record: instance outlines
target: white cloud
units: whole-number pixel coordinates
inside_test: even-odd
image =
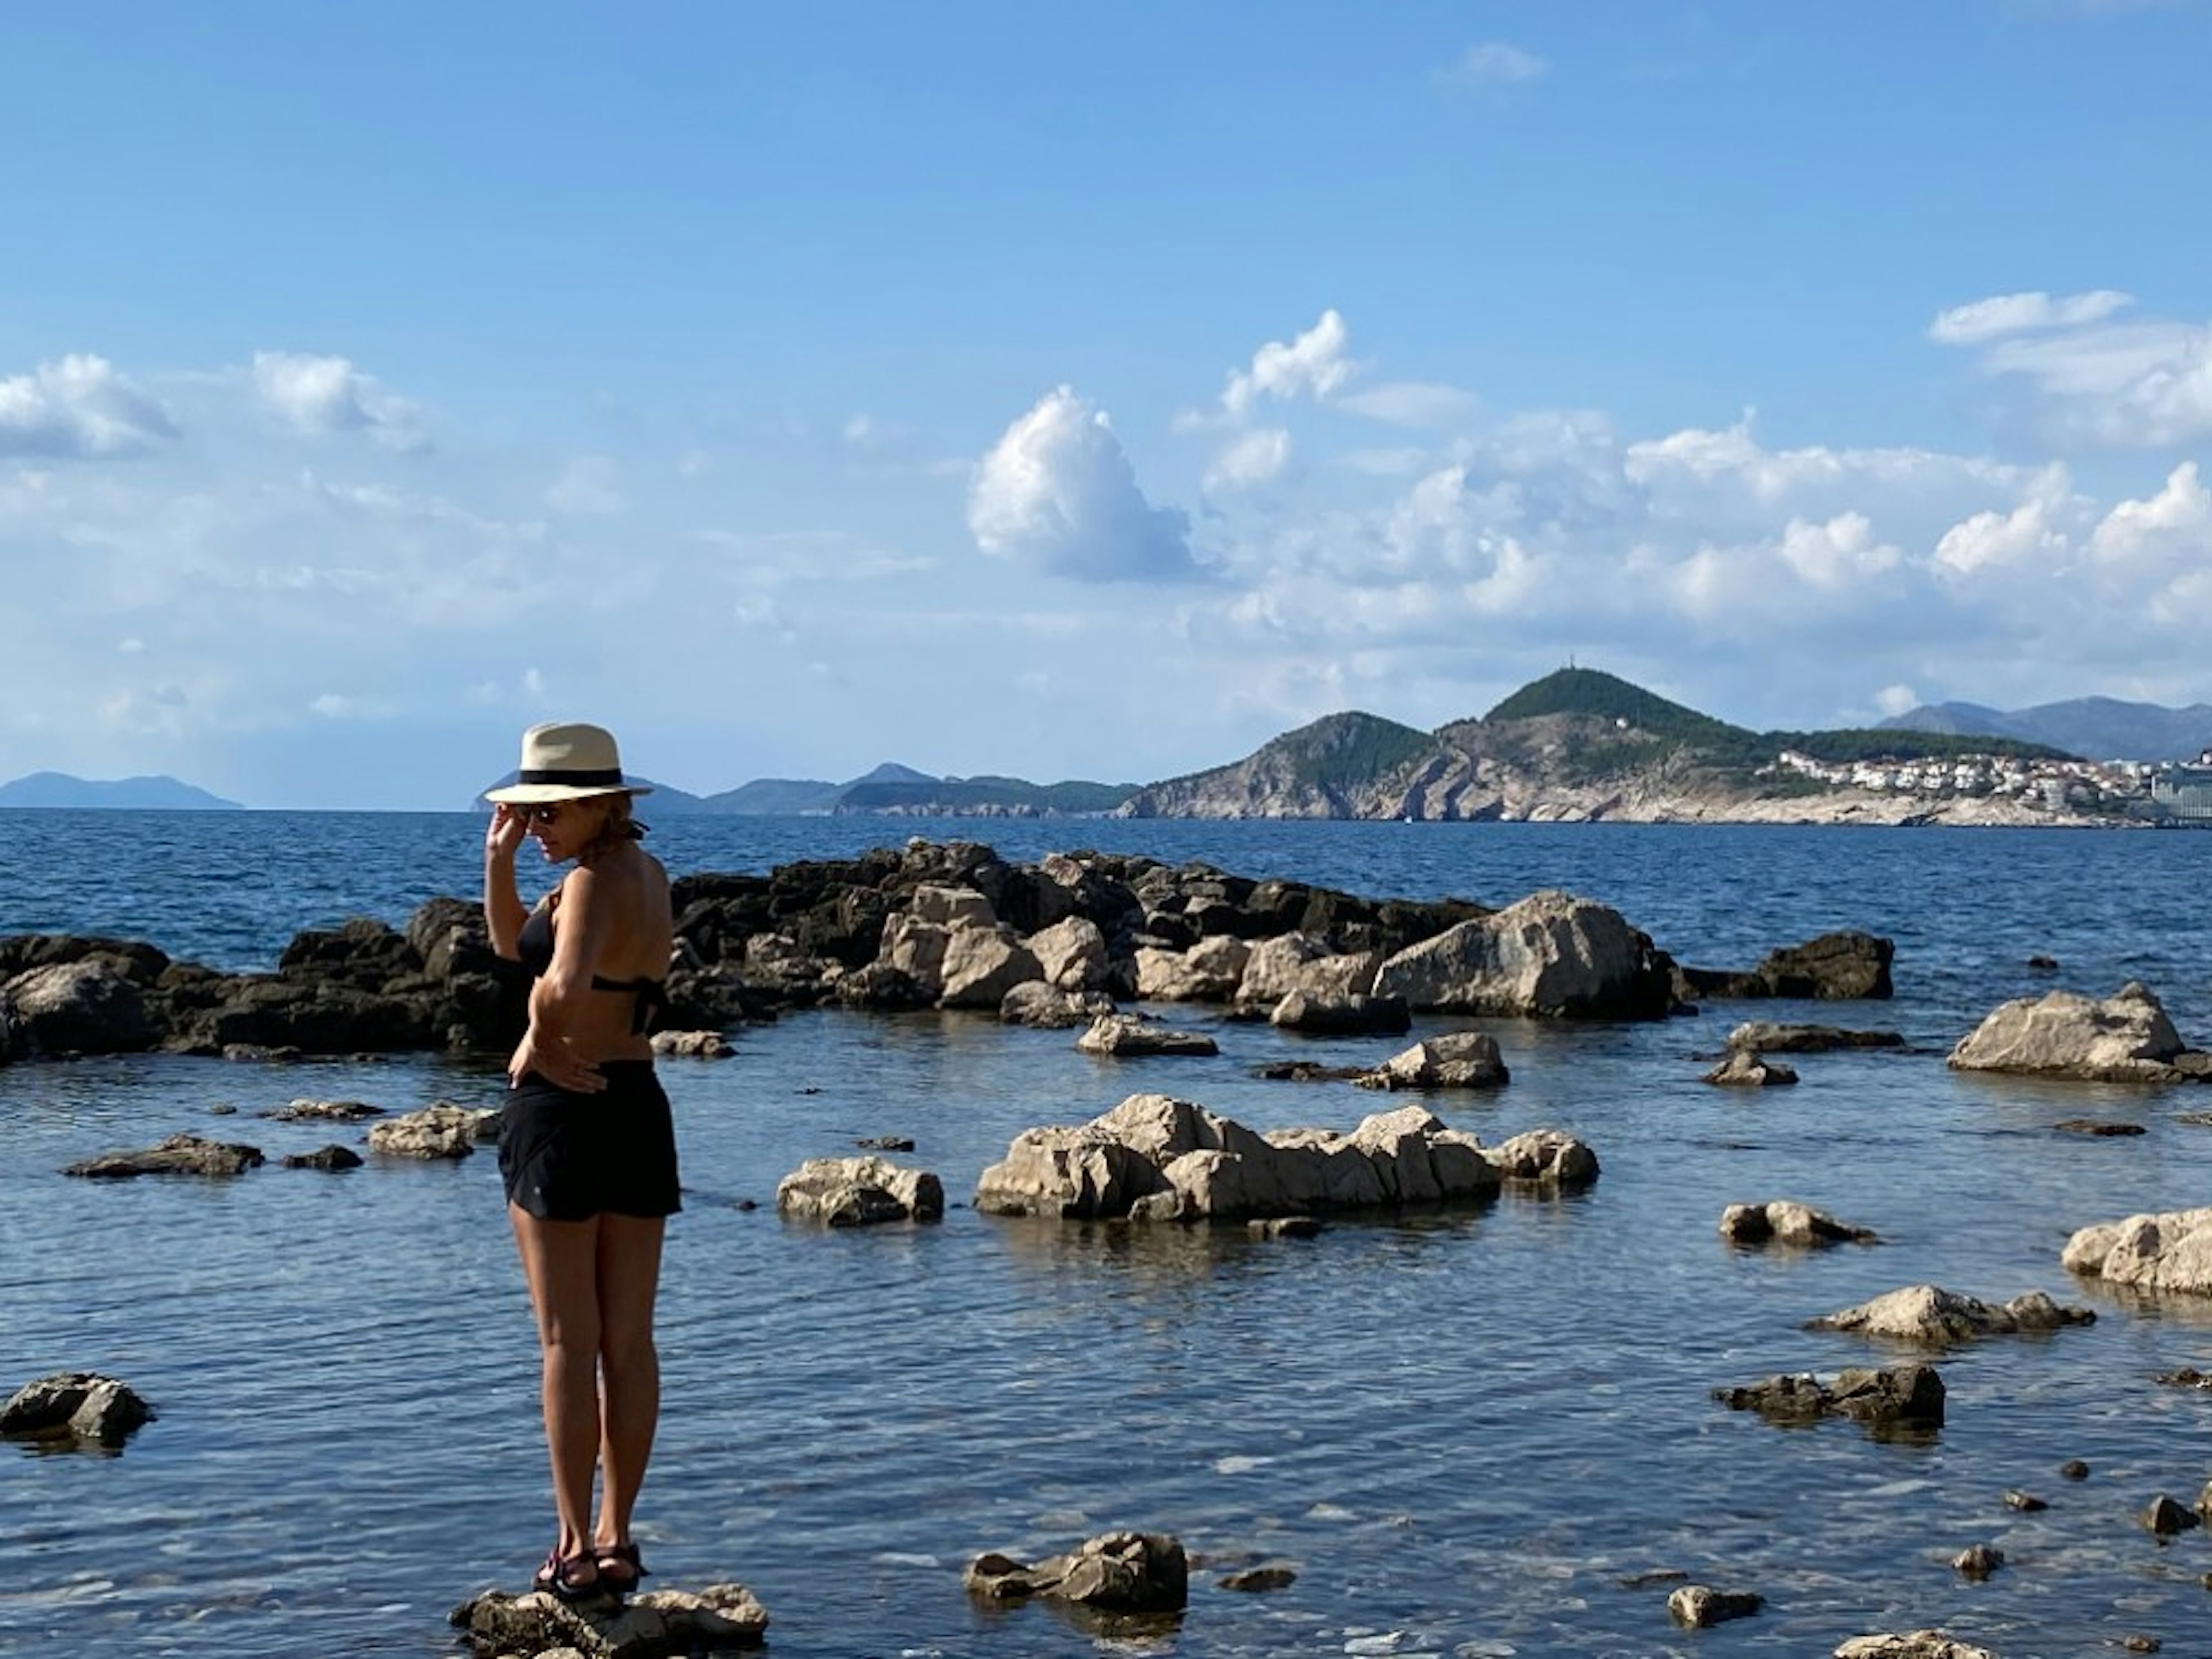
[[[1936,563],[1945,570],[1964,575],[1997,567],[2048,566],[2063,559],[2069,545],[2067,534],[2053,522],[2051,502],[2039,497],[2025,501],[2008,512],[1985,510],[1974,514],[1943,532],[1933,553]]]
[[[1542,58],[1505,42],[1493,41],[1473,45],[1451,65],[1439,73],[1441,80],[1463,85],[1486,85],[1526,82],[1541,76],[1549,66]]]
[[[40,364],[33,372],[0,380],[0,455],[81,458],[121,456],[146,453],[179,434],[163,407],[116,371],[108,360],[92,355],[71,355]]]
[[[308,704],[309,712],[319,718],[337,721],[381,720],[392,719],[397,712],[389,703],[338,694],[325,692],[313,697]]]
[[[1292,447],[1290,433],[1279,428],[1264,428],[1241,434],[1217,456],[1206,472],[1202,486],[1208,494],[1222,494],[1253,489],[1279,477],[1290,461]]]
[[[617,461],[601,454],[577,456],[568,462],[557,480],[544,492],[544,503],[555,512],[571,516],[607,514],[621,511],[627,504],[621,491],[622,469]]]
[[[1784,562],[1802,580],[1816,588],[1837,590],[1895,568],[1904,558],[1899,548],[1876,541],[1871,521],[1864,514],[1854,512],[1841,514],[1820,525],[1793,518],[1784,528],[1778,550]]]
[[[1354,373],[1355,366],[1346,355],[1349,332],[1340,313],[1333,308],[1326,309],[1314,325],[1288,343],[1269,341],[1256,350],[1249,369],[1231,372],[1222,396],[1222,407],[1231,419],[1243,421],[1262,396],[1286,401],[1303,396],[1324,401]]]
[[[410,452],[425,447],[415,404],[386,391],[374,377],[362,373],[349,360],[341,357],[276,351],[258,351],[252,359],[252,375],[255,389],[264,404],[298,431],[312,434],[361,431],[385,447]]]
[[[2180,553],[2201,563],[2212,558],[2212,494],[2201,481],[2197,463],[2185,462],[2175,467],[2157,495],[2146,500],[2126,500],[2117,503],[2094,529],[2091,539],[2091,550],[2100,562],[2122,562],[2150,552]]]
[[[1360,415],[1390,423],[1415,428],[1444,427],[1468,418],[1478,411],[1479,401],[1473,394],[1457,387],[1438,382],[1401,381],[1381,384],[1339,399],[1339,406]]]
[[[2100,321],[2133,302],[2131,295],[2115,290],[2096,290],[2059,298],[2039,290],[1990,297],[1945,310],[1938,314],[1929,328],[1929,337],[1942,343],[1958,345],[1980,344],[2008,335],[2078,326]]]
[[[1909,712],[1922,704],[1923,700],[1911,685],[1900,683],[1884,687],[1875,694],[1875,702],[1876,708],[1883,716],[1893,718]]]
[[[1151,505],[1139,489],[1131,465],[1105,414],[1063,386],[1013,422],[974,471],[966,514],[969,528],[982,552],[1051,574],[1097,581],[1154,577],[1187,577],[1195,574],[1185,514]]]

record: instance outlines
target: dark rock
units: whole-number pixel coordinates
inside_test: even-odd
[[[504,1656],[574,1655],[594,1659],[663,1659],[663,1656],[702,1654],[754,1648],[760,1644],[769,1623],[769,1613],[750,1590],[738,1584],[720,1583],[696,1594],[663,1589],[635,1595],[622,1603],[611,1599],[571,1605],[540,1590],[517,1596],[490,1591],[454,1608],[448,1617],[479,1659],[503,1659]]]
[[[911,1138],[894,1135],[882,1135],[856,1139],[854,1145],[862,1150],[903,1152],[912,1152],[916,1144]]]
[[[2161,1384],[2201,1390],[2212,1390],[2212,1377],[2193,1367],[2185,1366],[2173,1372],[2157,1374],[2154,1380]]]
[[[928,989],[903,970],[887,963],[871,962],[838,980],[834,994],[842,1006],[886,1012],[918,1011],[932,1006],[935,999]]]
[[[1884,1000],[1893,995],[1890,970],[1894,951],[1893,941],[1856,931],[1839,931],[1823,934],[1800,945],[1771,951],[1753,971],[1778,998],[1824,1000]]]
[[[2156,1535],[2169,1536],[2198,1527],[2202,1522],[2200,1516],[2166,1494],[2159,1494],[2138,1518],[2142,1524]]]
[[[0,1031],[5,1031],[5,1048],[18,1059],[77,1054],[141,1052],[153,1046],[161,1034],[139,985],[127,976],[117,957],[96,955],[32,968],[0,984]]]
[[[273,1121],[325,1121],[353,1122],[384,1115],[384,1109],[363,1101],[297,1099],[287,1106],[266,1114]]]
[[[149,1149],[103,1155],[68,1167],[64,1173],[69,1176],[112,1179],[156,1174],[179,1174],[231,1177],[265,1162],[260,1150],[246,1145],[213,1142],[183,1133],[171,1136]]]
[[[1309,1239],[1318,1236],[1322,1231],[1322,1224],[1317,1218],[1309,1216],[1285,1216],[1251,1219],[1247,1222],[1247,1231],[1254,1237],[1270,1239],[1287,1238]]]
[[[1355,1081],[1370,1075],[1364,1068],[1345,1066],[1330,1066],[1313,1061],[1291,1060],[1263,1063],[1252,1068],[1253,1075],[1267,1080],[1316,1081]]]
[[[2038,953],[2027,958],[2025,965],[2033,970],[2042,972],[2056,972],[2060,965],[2056,958],[2045,954]]]
[[[1940,1376],[1933,1366],[1911,1365],[1889,1369],[1846,1369],[1828,1385],[1808,1374],[1780,1375],[1748,1387],[1716,1389],[1712,1396],[1733,1409],[1750,1409],[1775,1422],[1807,1422],[1837,1414],[1871,1426],[1941,1427],[1944,1415],[1944,1390]]]
[[[55,1373],[23,1385],[0,1408],[0,1435],[52,1440],[71,1440],[82,1445],[116,1447],[154,1415],[143,1398],[121,1380],[95,1373]]]
[[[2091,1468],[2085,1461],[2076,1459],[2068,1461],[2060,1466],[2058,1472],[2063,1478],[2075,1481],[2086,1480],[2091,1473]]]
[[[1286,1588],[1297,1580],[1295,1570],[1282,1566],[1262,1566],[1239,1570],[1224,1574],[1218,1582],[1222,1589],[1243,1592],[1266,1592]]]
[[[1752,1021],[1737,1025],[1727,1039],[1729,1048],[1756,1053],[1818,1053],[1840,1049],[1899,1048],[1904,1046],[1904,1036],[1896,1031],[1851,1030],[1818,1024]]]
[[[2008,1508],[2021,1512],[2039,1512],[2049,1508],[2046,1500],[2021,1490],[2008,1489],[2002,1493],[2002,1501]]]
[[[1323,995],[1293,990],[1278,1003],[1269,1017],[1269,1023],[1278,1029],[1313,1036],[1401,1035],[1411,1030],[1410,1011],[1404,999],[1393,995]]]
[[[2113,1121],[2075,1117],[2057,1121],[2051,1126],[2055,1131],[2099,1138],[2141,1136],[2148,1132],[2143,1125]]]
[[[281,1160],[281,1166],[289,1169],[311,1169],[329,1171],[341,1171],[359,1167],[365,1162],[357,1153],[344,1146],[332,1144],[308,1153],[286,1155]]]

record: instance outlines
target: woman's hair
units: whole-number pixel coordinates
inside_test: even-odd
[[[580,863],[614,849],[623,842],[642,841],[649,827],[632,816],[633,796],[624,792],[606,796],[606,811],[599,830],[579,853]]]

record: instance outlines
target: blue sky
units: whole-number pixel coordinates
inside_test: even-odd
[[[2212,328],[2203,198],[2212,8],[2196,0],[1971,0],[1928,6],[1611,4],[725,6],[26,6],[3,24],[13,132],[0,284],[0,772],[172,773],[258,805],[448,806],[510,763],[522,725],[571,717],[612,725],[633,769],[702,792],[761,775],[850,776],[887,757],[934,771],[1147,780],[1231,759],[1304,720],[1353,706],[1425,726],[1471,714],[1572,656],[1747,725],[1841,725],[1948,696],[2011,706],[2081,695],[2210,700]]]

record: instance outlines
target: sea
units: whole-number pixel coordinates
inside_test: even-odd
[[[1304,1040],[1187,1007],[1164,1012],[1218,1037],[1218,1057],[1113,1061],[977,1015],[798,1013],[736,1033],[733,1058],[664,1062],[682,1143],[685,1209],[670,1225],[659,1316],[665,1407],[637,1529],[657,1587],[744,1583],[771,1612],[767,1651],[794,1659],[1012,1659],[1016,1656],[1822,1656],[1854,1635],[1934,1627],[2006,1656],[2092,1655],[2154,1636],[2169,1656],[2212,1654],[2212,1536],[2157,1539],[2137,1519],[2161,1492],[2193,1504],[2212,1468],[2212,1395],[2154,1380],[2212,1360],[2212,1297],[2128,1296],[2068,1275],[2059,1252],[2081,1225],[2212,1201],[2212,1093],[1958,1075],[1950,1047],[2007,998],[2147,983],[2191,1041],[2212,1044],[2212,836],[2148,831],[670,817],[649,840],[674,872],[752,871],[924,837],[985,840],[1012,860],[1092,847],[1390,896],[1505,902],[1556,887],[1613,904],[1683,963],[1733,968],[1830,928],[1862,927],[1896,940],[1893,1001],[1710,1004],[1695,1017],[1632,1024],[1424,1019],[1417,1035],[1473,1025],[1495,1035],[1512,1073],[1504,1089],[1428,1103],[1484,1141],[1552,1127],[1589,1142],[1603,1171],[1585,1193],[1334,1222],[1312,1240],[1256,1240],[1242,1229],[1008,1221],[967,1206],[977,1177],[1027,1126],[1083,1122],[1136,1091],[1170,1091],[1255,1127],[1352,1125],[1404,1098],[1255,1075],[1269,1060],[1380,1061],[1395,1040]],[[0,1445],[0,1654],[31,1656],[440,1656],[458,1650],[447,1611],[485,1587],[521,1590],[553,1538],[532,1322],[490,1155],[325,1174],[276,1166],[334,1136],[260,1115],[299,1097],[497,1104],[496,1061],[428,1056],[277,1066],[152,1055],[0,1066],[0,1391],[61,1369],[120,1375],[159,1413],[114,1456]],[[269,968],[295,933],[476,890],[482,821],[466,815],[0,811],[0,930],[118,933],[232,970]],[[2093,1326],[1970,1343],[1940,1358],[1948,1414],[1937,1435],[1883,1440],[1844,1420],[1784,1430],[1715,1402],[1714,1389],[1915,1357],[1804,1322],[1919,1282],[1998,1302],[2036,1288],[2097,1314]],[[1121,1528],[1174,1534],[1193,1561],[1188,1608],[1171,1621],[1124,1624],[970,1601],[961,1569],[985,1551],[1031,1561]],[[781,1219],[773,1199],[784,1173],[878,1135],[907,1135],[951,1200],[941,1223],[836,1232]],[[1699,1081],[1737,1020],[1757,1017],[1899,1030],[1905,1048],[1796,1056],[1797,1087],[1723,1091]],[[233,1181],[67,1179],[65,1164],[183,1131],[252,1141],[270,1163]],[[1807,1254],[1732,1249],[1716,1231],[1728,1203],[1800,1200],[1879,1232],[1881,1243]],[[1686,1582],[1761,1595],[1756,1615],[1700,1632],[1674,1627],[1666,1598]],[[1223,1588],[1228,1571],[1265,1564],[1296,1575],[1265,1594]],[[1996,1545],[2005,1565],[1973,1583],[1950,1564],[1969,1545]],[[2083,1117],[2143,1131],[2096,1138],[2055,1127]]]

